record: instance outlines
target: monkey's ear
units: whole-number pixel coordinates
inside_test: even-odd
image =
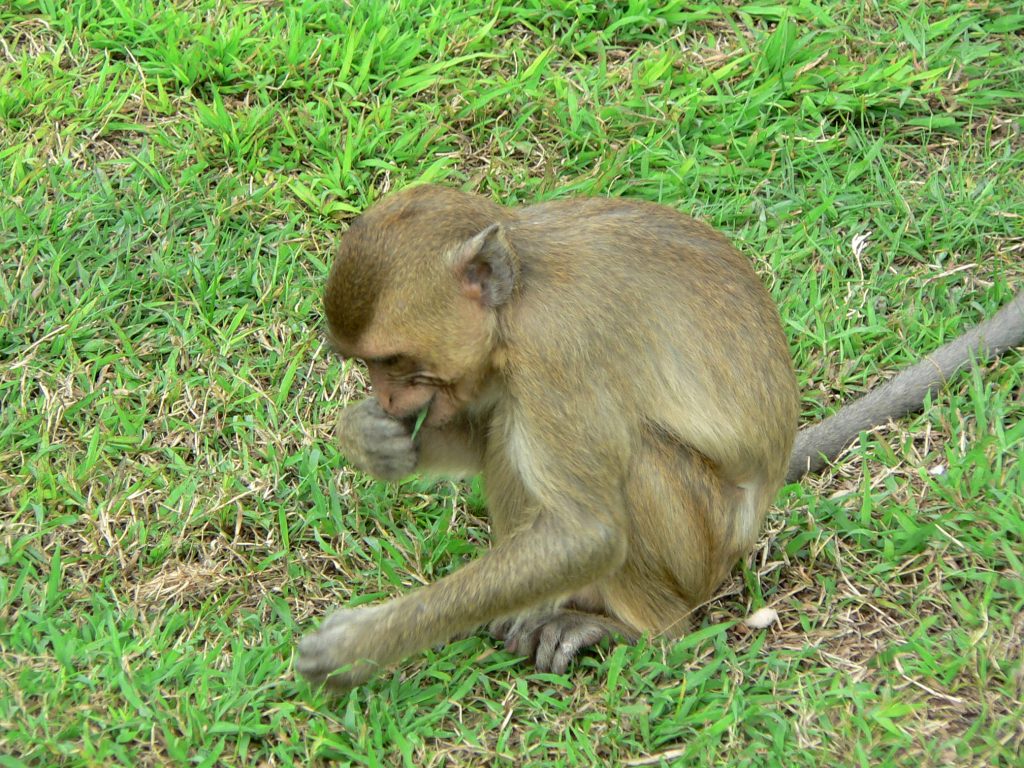
[[[456,253],[456,269],[464,294],[484,306],[497,307],[506,303],[511,296],[515,281],[514,257],[499,224],[495,223],[462,244]]]

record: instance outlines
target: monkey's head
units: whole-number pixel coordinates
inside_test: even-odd
[[[477,397],[491,370],[498,337],[497,311],[511,298],[516,278],[516,260],[501,230],[510,217],[507,210],[483,198],[442,187],[422,185],[391,195],[359,216],[344,235],[328,279],[324,297],[329,336],[334,347],[344,356],[364,361],[375,393],[384,411],[399,419],[409,418],[428,406],[427,425],[443,425]]]

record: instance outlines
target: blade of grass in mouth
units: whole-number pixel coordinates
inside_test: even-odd
[[[412,433],[411,438],[415,440],[429,412],[429,405],[423,407],[417,416]]]

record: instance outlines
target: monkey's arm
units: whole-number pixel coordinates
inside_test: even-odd
[[[816,424],[800,429],[791,455],[786,482],[794,482],[805,474],[820,471],[828,461],[833,459],[863,431],[919,410],[928,394],[940,389],[951,376],[974,360],[982,362],[1024,342],[1024,291],[1021,291],[991,318],[939,348],[922,360],[862,397],[844,406],[835,414]]]
[[[582,433],[565,438],[571,445],[584,447],[572,453],[558,450],[560,435],[515,432],[501,449],[511,454],[532,449],[530,456],[488,456],[488,471],[502,476],[503,487],[512,498],[530,498],[530,504],[507,511],[514,516],[507,534],[488,553],[438,582],[382,604],[338,611],[300,642],[296,670],[316,682],[328,681],[333,687],[348,688],[367,680],[378,668],[488,622],[571,594],[619,566],[626,554],[625,513],[621,476],[609,468],[617,465],[584,442]],[[600,439],[589,445],[610,445]],[[616,451],[622,443],[610,443]],[[502,464],[496,471],[491,462]]]
[[[314,682],[328,682],[333,688],[346,689],[363,683],[381,668],[397,662],[405,657],[498,618],[557,597],[587,583],[618,564],[621,540],[606,534],[602,527],[560,520],[557,515],[540,513],[533,525],[498,544],[490,552],[443,579],[382,604],[341,610],[329,616],[315,632],[304,637],[298,647],[296,670]]]

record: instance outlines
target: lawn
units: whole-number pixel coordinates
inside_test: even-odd
[[[782,490],[759,546],[679,642],[599,647],[566,675],[537,674],[480,632],[413,658],[346,696],[314,690],[292,673],[294,643],[333,606],[386,598],[443,576],[488,545],[479,486],[414,479],[392,487],[350,471],[331,440],[338,409],[365,390],[360,369],[330,355],[323,340],[321,290],[336,242],[353,216],[389,190],[430,179],[517,203],[575,195],[614,195],[664,202],[723,229],[751,259],[779,304],[803,391],[804,420],[820,418],[999,308],[1024,284],[1024,9],[1022,1],[717,3],[421,1],[9,0],[0,6],[0,766],[560,765],[1019,766],[1024,745],[1024,365],[1019,350],[956,378],[918,415],[865,434],[829,471]],[[748,631],[741,619],[764,605],[779,611],[778,624]]]

